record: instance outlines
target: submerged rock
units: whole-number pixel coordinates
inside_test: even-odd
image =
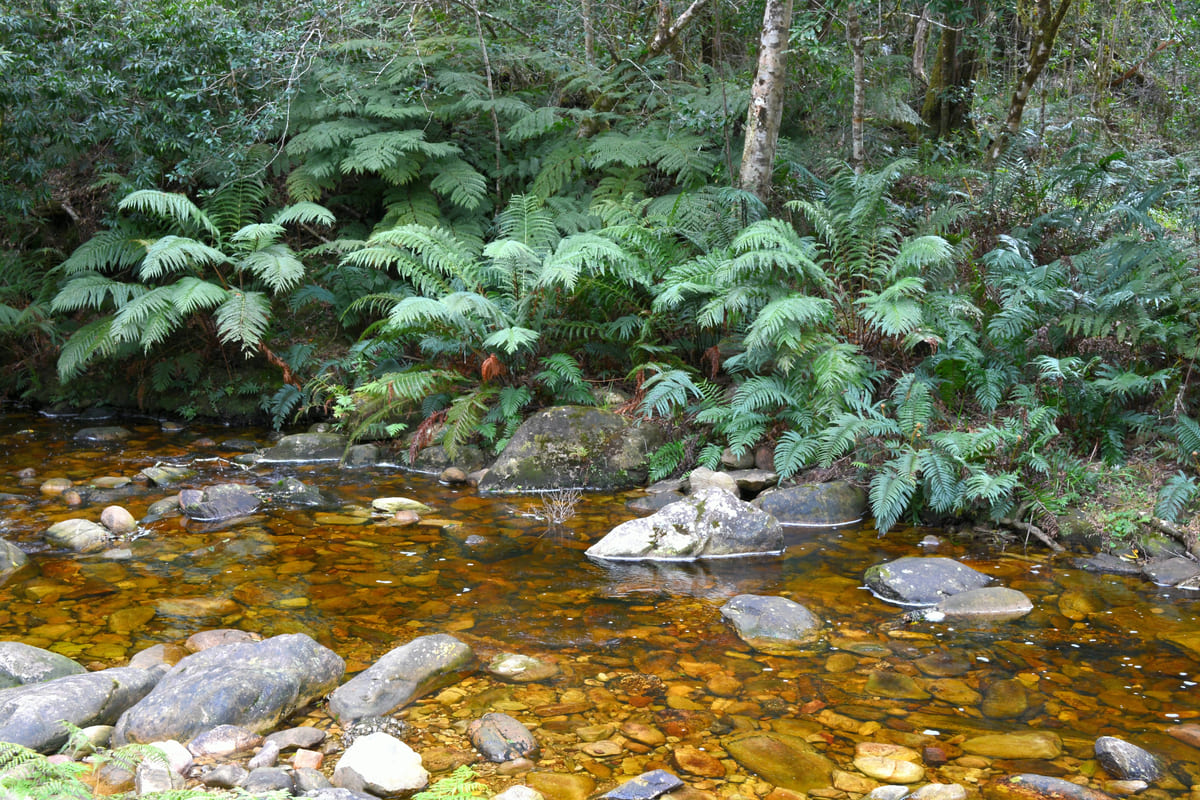
[[[870,567],[864,575],[867,586],[883,600],[903,605],[935,605],[945,598],[968,590],[981,588],[990,582],[991,578],[949,558],[939,557],[905,557],[887,563]]]
[[[1027,773],[997,778],[985,784],[982,788],[982,795],[987,800],[1115,800],[1112,796],[1106,793],[1059,778]]]
[[[1005,587],[984,587],[954,594],[940,601],[932,609],[950,619],[1002,621],[1024,617],[1033,610],[1033,604],[1029,597],[1020,591]]]
[[[740,765],[775,785],[796,792],[805,793],[830,785],[835,764],[803,739],[785,734],[762,732],[753,733],[730,740],[725,744],[725,748]]]
[[[712,490],[693,495],[667,506],[652,516],[621,523],[585,552],[589,557],[599,559],[682,560],[744,556],[779,555],[784,549],[782,530],[774,517],[723,491]]]
[[[82,428],[74,434],[74,439],[78,441],[107,443],[123,441],[133,435],[128,429],[118,426],[99,426]]]
[[[362,791],[382,797],[419,790],[428,785],[429,773],[423,768],[421,756],[404,743],[384,733],[374,733],[356,740],[338,761],[333,774],[333,785],[357,792]]]
[[[662,443],[662,433],[658,428],[637,425],[613,412],[582,406],[558,406],[534,414],[521,425],[480,483],[479,490],[483,492],[516,492],[571,488],[614,490],[642,485],[647,475],[646,454]]]
[[[864,490],[845,481],[835,481],[826,483],[812,483],[768,491],[759,496],[754,502],[758,507],[776,517],[781,524],[805,527],[829,527],[851,524],[861,521],[866,513],[867,497]]]
[[[343,659],[304,634],[286,634],[253,643],[240,643],[211,647],[183,658],[165,675],[152,692],[121,716],[114,732],[114,743],[146,743],[167,739],[187,741],[206,729],[222,724],[237,725],[258,733],[269,731],[300,708],[332,691],[344,672]]]
[[[4,582],[7,578],[17,571],[27,563],[28,557],[20,548],[4,539],[0,539],[0,583]]]
[[[1156,757],[1144,749],[1118,738],[1110,736],[1104,736],[1097,739],[1094,746],[1097,761],[1113,777],[1122,780],[1138,780],[1152,783],[1162,776],[1162,768]]]
[[[667,793],[683,787],[684,783],[680,778],[664,770],[659,769],[644,773],[624,783],[602,796],[608,800],[651,800]]]
[[[467,734],[476,750],[491,762],[500,763],[523,757],[531,757],[538,752],[538,744],[528,729],[516,719],[506,714],[491,712],[470,723],[467,729]]]
[[[46,532],[46,537],[52,544],[81,553],[97,552],[106,548],[110,537],[109,531],[105,527],[89,520],[73,518],[52,525]]]
[[[475,657],[471,648],[454,637],[444,634],[420,637],[387,653],[369,668],[333,692],[329,699],[329,712],[344,726],[364,717],[387,715],[429,692],[456,681],[475,667]]]
[[[219,484],[208,487],[201,491],[195,490],[185,490],[180,492],[179,497],[180,508],[188,518],[201,522],[220,522],[251,515],[260,508],[262,504],[254,488],[239,484]]]
[[[722,615],[731,622],[740,638],[755,648],[766,651],[785,651],[800,648],[813,643],[820,637],[822,624],[805,606],[783,597],[751,595],[747,594],[734,597],[720,609]]]

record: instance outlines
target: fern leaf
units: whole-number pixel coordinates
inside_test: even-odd
[[[108,357],[115,353],[119,343],[110,333],[112,317],[103,317],[85,325],[71,335],[60,351],[57,367],[60,380],[66,382],[84,370],[95,357]]]
[[[120,282],[103,275],[94,274],[80,274],[68,281],[51,301],[51,310],[57,312],[68,312],[86,309],[101,309],[105,304],[106,299],[111,296],[114,306],[119,307],[150,289],[142,284]]]
[[[688,403],[689,398],[701,398],[703,394],[688,372],[682,369],[660,369],[657,373],[646,380],[643,385],[645,394],[640,407],[641,413],[646,417],[654,416],[667,417],[675,411],[683,409]]]
[[[778,347],[788,347],[797,351],[803,351],[803,339],[815,329],[832,322],[833,307],[829,300],[800,294],[792,294],[772,301],[758,312],[746,335],[746,347],[752,348],[774,349]]]
[[[882,535],[889,531],[908,507],[917,488],[914,454],[908,453],[886,463],[872,479],[869,494],[869,499],[878,532]]]
[[[544,106],[532,110],[520,117],[507,128],[505,136],[510,142],[521,142],[531,140],[565,124],[560,109],[552,106]]]
[[[94,272],[117,271],[133,267],[141,261],[145,254],[145,243],[132,237],[125,231],[118,229],[98,233],[77,248],[62,265],[63,274],[71,276],[84,272]]]
[[[431,162],[426,167],[426,172],[436,173],[429,185],[433,191],[448,198],[452,204],[467,211],[474,211],[481,206],[487,195],[487,182],[485,177],[466,161],[460,158],[449,158]]]
[[[138,269],[139,276],[144,282],[159,279],[165,275],[187,270],[199,271],[203,267],[223,263],[226,259],[225,254],[214,248],[190,238],[169,235],[147,243],[145,256]]]
[[[227,298],[215,311],[215,320],[219,339],[224,344],[237,343],[244,354],[249,355],[257,349],[267,328],[270,317],[270,303],[267,297],[260,292],[231,290]]]
[[[451,459],[457,458],[459,448],[469,440],[477,431],[488,409],[487,403],[496,395],[498,390],[493,387],[482,387],[474,391],[456,398],[451,404],[446,414],[446,424],[442,445]]]
[[[1159,492],[1155,508],[1155,515],[1170,522],[1179,522],[1184,510],[1200,493],[1200,488],[1194,478],[1185,475],[1181,470],[1167,480]]]
[[[518,326],[510,326],[494,332],[483,341],[483,347],[490,349],[501,349],[506,353],[511,355],[522,350],[531,349],[536,345],[540,336],[539,332]]]
[[[242,227],[229,236],[229,241],[245,245],[249,250],[259,250],[276,242],[286,233],[286,229],[278,223],[272,222],[270,223],[252,223]]]
[[[196,228],[206,231],[215,238],[219,238],[219,231],[210,218],[184,195],[154,190],[138,190],[128,195],[118,203],[118,209],[125,211],[135,211],[171,220],[186,230]]]
[[[609,132],[593,138],[588,148],[590,166],[596,170],[615,164],[631,167],[640,167],[648,165],[655,158],[655,145],[646,139],[615,132]]]
[[[290,224],[333,226],[336,221],[335,215],[323,206],[311,201],[294,203],[276,212],[271,221],[274,225],[284,226]]]
[[[113,317],[110,334],[117,342],[142,342],[144,352],[148,352],[151,346],[162,340],[172,330],[178,327],[181,319],[172,301],[175,286],[166,286],[153,289],[133,299],[121,307]]]
[[[237,263],[238,270],[250,273],[267,285],[274,294],[285,292],[299,285],[305,274],[305,266],[290,248],[280,242],[247,253]]]

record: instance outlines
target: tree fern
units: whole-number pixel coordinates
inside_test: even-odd
[[[881,535],[887,533],[896,523],[908,508],[917,488],[916,470],[918,465],[914,453],[910,451],[884,464],[870,481],[869,500],[876,527]]]
[[[220,341],[225,344],[238,344],[244,353],[254,352],[262,340],[270,318],[270,302],[262,292],[232,290],[222,304],[216,308],[214,319]]]
[[[1200,489],[1194,477],[1189,476],[1180,471],[1168,479],[1158,493],[1154,513],[1161,518],[1171,522],[1179,522],[1185,510],[1200,494]]]
[[[173,222],[186,232],[204,232],[215,238],[219,238],[220,232],[211,219],[185,195],[154,190],[139,190],[131,193],[118,203],[118,209],[124,211],[133,211],[159,217]]]

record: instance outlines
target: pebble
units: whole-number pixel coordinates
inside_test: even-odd
[[[120,536],[132,533],[137,527],[137,521],[128,510],[120,506],[114,505],[106,507],[100,514],[100,523],[115,535]]]
[[[693,746],[682,746],[676,748],[672,753],[672,758],[676,766],[683,772],[707,778],[725,778],[727,771],[725,765],[718,759],[708,752]]]
[[[930,783],[919,788],[912,793],[911,800],[966,800],[967,791],[964,786],[957,784]]]

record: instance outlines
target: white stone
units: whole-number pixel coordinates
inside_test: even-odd
[[[175,740],[165,740],[150,744],[161,751],[165,756],[171,771],[183,777],[194,764],[193,756],[183,744]],[[150,760],[156,766],[164,766],[161,762]]]
[[[377,732],[356,739],[339,760],[334,771],[332,782],[335,787],[347,788],[353,791],[364,791],[380,796],[385,796],[424,789],[429,783],[429,773],[423,768],[420,755],[398,739],[382,732]]]
[[[492,800],[544,800],[544,796],[536,790],[527,786],[518,784],[510,787],[504,791],[496,795]]]
[[[133,532],[137,527],[137,522],[131,513],[121,506],[114,505],[106,507],[101,513],[100,523],[115,535],[122,535]]]

